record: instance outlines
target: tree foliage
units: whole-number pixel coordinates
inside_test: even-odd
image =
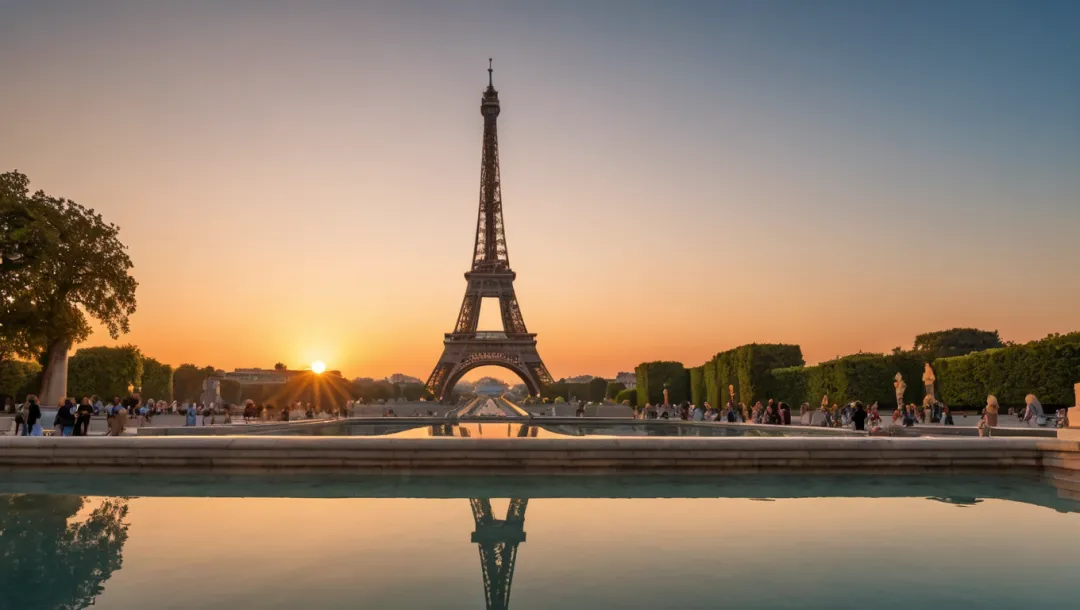
[[[998,331],[986,331],[973,328],[955,328],[947,330],[916,335],[914,343],[914,350],[919,353],[928,361],[938,358],[961,356],[975,352],[1004,347],[999,335]]]
[[[49,196],[41,191],[30,193],[28,179],[17,171],[0,175],[0,264],[5,296],[0,302],[0,358],[7,352],[34,358],[58,341],[70,345],[86,338],[90,331],[87,315],[99,321],[114,339],[129,330],[129,318],[136,308],[135,294],[137,283],[129,272],[133,265],[119,237],[119,228],[103,220],[101,215],[70,200]]]
[[[173,398],[178,401],[185,402],[199,401],[202,391],[202,384],[209,377],[215,373],[214,367],[210,366],[200,368],[193,364],[181,364],[173,373]]]
[[[605,398],[614,400],[619,393],[625,389],[626,389],[625,384],[614,381],[606,382],[605,393]]]
[[[143,366],[143,358],[137,347],[129,346],[119,347],[96,347],[79,349],[69,360],[68,371],[68,394],[75,397],[97,395],[106,400],[115,396],[123,398],[129,394],[128,385],[138,387],[142,384]]]
[[[127,499],[109,499],[102,501],[84,517],[76,517],[87,503],[85,498],[73,495],[22,494],[18,495],[0,495],[0,556],[5,559],[0,575],[0,590],[9,608],[46,608],[60,610],[76,610],[92,606],[104,589],[104,584],[122,565],[122,552],[128,536]]]
[[[35,392],[37,379],[41,371],[40,365],[34,362],[10,360],[0,360],[0,406],[6,398],[11,398],[16,402],[22,402],[27,394]]]
[[[141,393],[142,397],[168,401],[172,401],[172,377],[173,371],[170,365],[161,363],[154,358],[144,357],[142,361],[142,370]]]
[[[587,397],[588,401],[593,402],[602,402],[605,397],[607,386],[607,382],[604,378],[596,377],[588,382]]]

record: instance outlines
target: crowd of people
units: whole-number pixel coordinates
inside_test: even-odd
[[[322,419],[348,417],[364,402],[350,400],[342,408],[320,408],[309,402],[289,402],[280,408],[268,403],[259,405],[249,399],[242,405],[204,403],[196,401],[171,401],[142,399],[137,392],[124,399],[115,396],[107,403],[97,396],[64,399],[58,402],[51,430],[54,436],[89,436],[91,420],[95,416],[106,416],[106,436],[119,436],[132,424],[137,427],[151,424],[156,415],[184,415],[184,426],[204,426],[232,423],[234,413],[241,414],[245,422],[266,421],[291,421],[303,419]],[[5,401],[4,412],[13,414],[15,436],[43,436],[47,433],[43,427],[43,406],[36,395],[28,395],[23,403],[15,404],[10,398]]]
[[[770,398],[764,405],[759,401],[749,408],[741,402],[729,401],[723,409],[716,409],[706,401],[699,407],[687,401],[679,404],[648,404],[635,412],[635,419],[650,419],[698,421],[713,421],[770,425],[792,425],[793,421],[790,406]],[[841,406],[830,402],[826,394],[817,410],[811,410],[809,403],[801,403],[797,425],[839,428],[867,431],[872,435],[886,434],[877,401],[867,406],[859,400]],[[894,409],[890,423],[895,427],[910,427],[921,424],[955,425],[954,415],[947,405],[929,396],[922,405],[910,404]],[[1024,410],[1009,409],[1009,413],[1016,415],[1021,422],[1041,426],[1047,425],[1052,418],[1056,427],[1067,427],[1067,409],[1058,409],[1055,418],[1047,417],[1036,397],[1030,394],[1026,397]],[[981,436],[990,436],[997,425],[1000,407],[996,397],[989,395],[987,405],[982,409],[977,427]]]

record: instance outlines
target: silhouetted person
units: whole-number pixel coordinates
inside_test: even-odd
[[[855,404],[855,410],[851,417],[852,421],[854,424],[854,429],[860,431],[865,430],[865,422],[868,416],[864,406],[862,403],[857,401]]]

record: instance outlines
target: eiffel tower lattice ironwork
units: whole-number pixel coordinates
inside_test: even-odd
[[[425,385],[440,402],[449,399],[452,389],[465,373],[480,366],[494,365],[510,369],[522,379],[531,394],[538,395],[543,385],[553,382],[536,348],[536,334],[527,331],[513,286],[516,275],[510,268],[503,222],[500,175],[498,157],[497,120],[500,110],[499,96],[492,83],[492,70],[489,59],[489,84],[482,97],[481,110],[484,121],[479,208],[471,269],[465,275],[467,287],[454,331],[445,335],[443,353]],[[499,298],[503,332],[486,332],[478,330],[481,303],[484,298]]]
[[[488,610],[505,610],[509,608],[512,581],[518,545],[525,542],[524,521],[528,498],[511,498],[504,521],[496,519],[493,514],[490,499],[484,498],[471,498],[470,502],[477,530],[472,533],[471,541],[478,545],[482,569],[486,606]]]

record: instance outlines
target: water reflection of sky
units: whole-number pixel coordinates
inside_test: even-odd
[[[1080,573],[1080,512],[1080,506],[1066,501],[1055,509],[1013,500],[964,498],[866,497],[779,498],[765,503],[753,498],[532,498],[528,504],[512,585],[511,608],[956,608],[1066,608],[1075,603],[1075,582]],[[127,508],[121,567],[104,582],[97,608],[428,608],[485,608],[478,548],[470,539],[477,527],[467,499],[343,498],[338,499],[145,497],[120,500]],[[0,515],[6,567],[15,541],[36,525],[25,514],[9,509]],[[72,555],[73,579],[83,578],[103,564],[100,556]],[[29,496],[60,515],[74,507],[72,496]],[[67,521],[76,524],[112,499],[90,498]],[[15,607],[9,572],[0,591],[1,607]],[[509,499],[491,500],[496,517],[505,517]],[[1052,488],[1030,496],[1054,498]],[[46,547],[55,539],[38,539]]]

